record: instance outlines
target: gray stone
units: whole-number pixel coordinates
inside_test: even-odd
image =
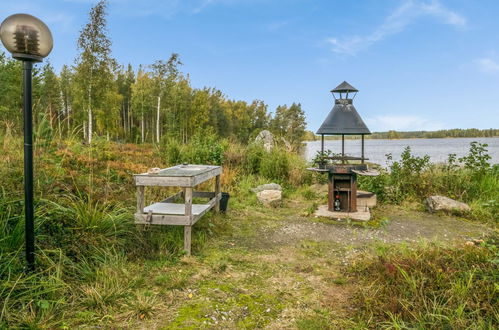
[[[429,212],[444,211],[464,212],[468,212],[472,209],[466,204],[444,196],[429,196],[425,201],[425,205]]]
[[[282,192],[279,190],[264,190],[257,193],[257,197],[260,202],[265,205],[275,207],[280,205],[282,200]]]
[[[291,152],[293,149],[293,148],[290,143],[291,142],[289,142],[283,137],[281,137],[281,140],[283,144],[287,151]]]
[[[262,130],[256,137],[255,139],[255,143],[260,144],[261,144],[266,151],[271,151],[275,145],[275,141],[274,136],[270,131],[266,130]]]
[[[265,190],[275,190],[282,191],[282,187],[278,184],[274,183],[270,183],[268,184],[264,184],[250,190],[253,191],[251,192],[258,193]]]

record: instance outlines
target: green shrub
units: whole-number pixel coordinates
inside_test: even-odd
[[[472,142],[467,156],[457,159],[454,154],[450,154],[447,163],[442,165],[431,164],[428,156],[421,157],[413,156],[409,147],[405,149],[399,162],[391,162],[388,170],[382,170],[378,177],[359,177],[359,188],[375,192],[381,202],[400,203],[406,200],[422,201],[430,195],[444,195],[471,204],[472,208],[471,217],[482,220],[496,221],[499,216],[499,165],[492,166],[487,161],[491,158],[487,153],[487,145]],[[387,155],[390,162],[392,158],[391,155]]]
[[[178,141],[177,139],[170,138],[166,141],[165,141],[162,149],[166,157],[166,162],[171,165],[175,165],[181,163],[182,163],[182,146]]]
[[[270,152],[264,153],[261,162],[260,174],[271,180],[275,180],[280,182],[284,182],[289,178],[290,165],[289,154],[285,151],[277,148],[273,148]]]
[[[180,163],[218,165],[222,165],[224,158],[224,151],[227,147],[227,143],[221,140],[214,134],[207,133],[203,134],[200,133],[193,136],[189,142],[185,144],[181,144],[178,140],[169,138],[164,139],[160,147],[160,152],[165,156],[166,160],[169,165],[176,165]]]
[[[265,150],[262,145],[256,144],[250,144],[246,149],[245,156],[243,162],[243,167],[246,172],[252,174],[256,174],[260,173],[261,166],[262,160],[266,154]]]

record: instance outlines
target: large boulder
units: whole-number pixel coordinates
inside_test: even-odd
[[[425,205],[429,212],[444,211],[454,212],[458,212],[462,213],[464,212],[468,212],[472,209],[466,204],[444,196],[429,196],[425,201]]]
[[[257,193],[267,190],[275,190],[282,191],[282,187],[279,184],[275,183],[270,183],[268,184],[264,184],[251,189],[252,192]]]
[[[293,148],[289,141],[287,140],[283,137],[281,137],[281,140],[283,145],[288,152],[290,152],[294,149]]]
[[[262,130],[256,137],[255,139],[255,143],[260,144],[261,144],[266,151],[271,151],[275,144],[275,140],[274,136],[270,131],[266,130]]]
[[[260,202],[265,205],[275,207],[280,205],[282,200],[282,191],[280,190],[264,190],[257,193],[257,197]]]

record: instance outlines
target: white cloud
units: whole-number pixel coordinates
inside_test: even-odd
[[[375,117],[367,118],[366,121],[369,127],[372,128],[372,131],[386,131],[390,130],[403,131],[426,130],[437,130],[445,128],[441,123],[429,120],[429,119],[415,115],[381,115]]]
[[[402,32],[408,26],[421,17],[431,17],[442,23],[458,27],[462,27],[466,26],[467,22],[466,18],[443,6],[440,2],[436,0],[429,2],[424,2],[417,0],[407,0],[400,6],[393,11],[389,16],[385,18],[384,22],[374,30],[371,34],[363,36],[354,36],[344,39],[330,38],[326,41],[333,46],[332,50],[337,53],[353,55],[359,51],[367,48],[373,44],[382,40],[389,36]]]
[[[490,74],[499,73],[499,62],[496,61],[490,58],[481,58],[473,61],[473,62],[478,68],[481,72]]]

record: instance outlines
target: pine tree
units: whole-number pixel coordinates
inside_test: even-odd
[[[306,126],[305,115],[300,104],[293,103],[289,108],[286,105],[277,107],[275,116],[271,121],[271,131],[278,136],[285,138],[295,150],[299,150],[301,147],[301,143],[304,139]]]
[[[40,103],[45,113],[45,117],[53,130],[57,124],[60,136],[61,134],[61,125],[62,105],[60,84],[59,79],[54,71],[49,61],[42,67],[41,80],[41,86]]]
[[[0,97],[0,118],[2,126],[4,126],[9,130],[15,129],[20,131],[22,123],[22,67],[20,61],[18,61],[8,58],[4,53],[0,52],[0,84],[1,88]]]

